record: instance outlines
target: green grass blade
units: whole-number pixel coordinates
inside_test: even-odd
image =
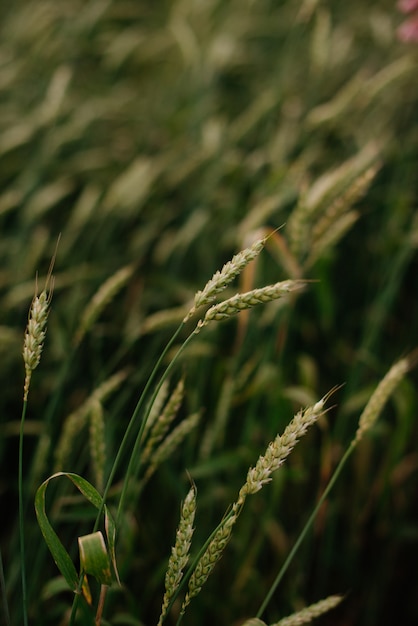
[[[51,525],[48,519],[45,509],[45,495],[47,487],[51,480],[57,478],[64,476],[71,480],[76,487],[94,507],[100,510],[102,506],[102,497],[92,485],[87,480],[76,474],[72,473],[58,472],[47,479],[38,489],[35,498],[35,508],[39,526],[56,564],[72,590],[78,592],[80,585],[79,577],[68,553],[65,549]],[[104,507],[105,523],[105,528],[108,541],[109,555],[112,562],[117,580],[119,579],[116,567],[115,548],[115,525],[112,517],[106,507]]]
[[[46,514],[45,505],[46,490],[51,480],[58,475],[53,475],[46,480],[37,490],[35,498],[35,509],[39,526],[46,543],[58,568],[73,591],[76,591],[78,586],[78,574],[68,553],[65,549],[51,525]]]

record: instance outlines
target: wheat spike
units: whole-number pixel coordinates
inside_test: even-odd
[[[230,261],[225,264],[221,270],[216,272],[213,276],[207,283],[203,290],[199,291],[195,294],[194,305],[184,319],[184,323],[191,317],[200,306],[211,303],[218,294],[223,291],[242,270],[254,259],[258,256],[264,247],[268,237],[256,241],[249,247],[241,251],[233,257]]]
[[[198,322],[195,333],[199,333],[201,329],[212,321],[220,321],[228,319],[241,311],[251,308],[259,304],[266,303],[277,299],[295,290],[300,289],[306,285],[306,281],[302,280],[287,280],[261,288],[255,289],[245,293],[236,295],[209,308],[204,318]]]
[[[162,384],[153,403],[149,408],[149,412],[148,417],[144,426],[143,436],[144,440],[148,435],[152,427],[155,423],[159,417],[162,411],[168,395],[169,389],[169,381],[165,380]]]
[[[24,395],[24,401],[27,401],[32,373],[39,364],[45,338],[46,334],[46,325],[48,317],[50,305],[53,293],[53,278],[51,272],[55,258],[54,256],[46,281],[45,287],[38,297],[36,293],[31,304],[26,331],[25,332],[23,350],[23,357],[25,368]]]
[[[55,452],[55,471],[61,471],[63,468],[72,450],[74,439],[86,424],[91,412],[93,406],[97,403],[102,403],[106,397],[119,387],[127,375],[126,370],[121,370],[102,383],[83,403],[80,407],[73,412],[65,419],[60,437],[57,444]]]
[[[312,237],[314,241],[319,241],[326,232],[338,218],[357,202],[366,192],[379,170],[380,164],[375,163],[359,174],[351,183],[346,190],[341,193],[327,208],[312,228]]]
[[[196,508],[196,490],[193,485],[187,495],[181,510],[181,519],[177,530],[175,544],[168,562],[168,566],[165,578],[165,592],[160,617],[157,626],[161,626],[172,598],[179,585],[183,575],[184,569],[189,559],[189,553],[194,530],[193,526]]]
[[[106,306],[127,282],[134,271],[134,267],[130,265],[124,267],[119,270],[102,284],[91,300],[84,311],[77,331],[75,335],[75,345],[79,345],[85,335],[94,323]]]
[[[170,426],[177,414],[184,396],[184,380],[180,380],[170,397],[164,408],[157,419],[154,419],[154,423],[151,428],[150,433],[141,457],[141,463],[144,464],[149,460],[153,451],[166,434]]]
[[[359,419],[359,424],[354,441],[357,443],[363,437],[364,433],[374,425],[390,396],[402,379],[415,363],[418,354],[415,352],[410,355],[400,360],[393,365],[378,385],[368,402]]]
[[[342,601],[343,597],[338,595],[334,595],[307,607],[296,613],[280,620],[279,622],[271,625],[272,626],[301,626],[304,624],[310,623],[312,620],[329,611],[338,605]]]
[[[198,561],[189,581],[188,590],[182,605],[181,614],[184,614],[185,610],[190,603],[191,599],[198,594],[212,572],[215,566],[220,559],[230,539],[232,532],[232,528],[237,519],[238,515],[234,510],[232,514],[225,518],[223,522],[215,533],[204,553]]]
[[[185,419],[165,438],[157,449],[153,453],[142,483],[142,487],[147,482],[154,473],[159,465],[165,461],[181,443],[184,439],[197,425],[200,418],[200,413],[198,412],[190,415]]]
[[[240,490],[237,505],[242,506],[247,496],[248,495],[257,493],[267,483],[271,481],[271,476],[284,462],[289,455],[300,438],[305,434],[307,430],[325,411],[325,403],[329,397],[335,390],[333,389],[314,405],[299,411],[288,425],[282,435],[278,435],[268,446],[265,454],[260,456],[255,466],[248,471],[246,482]]]

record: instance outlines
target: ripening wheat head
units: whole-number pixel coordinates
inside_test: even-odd
[[[215,566],[220,559],[230,539],[232,533],[232,529],[237,519],[237,515],[233,514],[226,517],[221,524],[210,541],[205,551],[197,563],[195,568],[189,580],[188,590],[182,606],[181,612],[183,615],[185,610],[192,598],[199,594],[203,586],[212,572]]]
[[[45,288],[38,297],[38,294],[33,298],[29,314],[28,322],[24,338],[23,357],[25,368],[24,397],[24,401],[27,401],[31,377],[32,373],[39,364],[45,338],[46,334],[46,325],[49,312],[49,307],[52,297],[53,289],[48,287],[49,276]]]
[[[280,298],[295,290],[300,289],[306,285],[306,281],[302,280],[287,280],[236,295],[209,308],[203,319],[199,321],[195,331],[197,333],[212,321],[221,321],[226,320],[244,310],[252,308],[259,304],[267,303]]]
[[[334,595],[309,606],[287,617],[270,626],[302,626],[303,624],[307,624],[311,622],[316,618],[334,608],[342,601],[343,597],[338,595]]]
[[[394,364],[380,382],[372,395],[360,417],[359,424],[354,441],[356,443],[363,437],[364,433],[372,427],[375,423],[392,393],[408,371],[414,366],[418,358],[418,351],[414,351],[409,355],[401,359]]]
[[[204,288],[195,294],[194,305],[184,319],[184,323],[191,317],[200,306],[211,303],[217,295],[227,287],[237,275],[239,275],[248,264],[259,255],[263,248],[268,237],[254,241],[251,247],[246,248],[235,255],[230,261],[225,264],[221,270],[216,272],[213,276],[207,283]]]
[[[191,543],[194,530],[193,526],[196,509],[196,490],[193,485],[187,495],[181,510],[181,519],[177,530],[175,543],[169,561],[165,579],[165,592],[159,621],[157,626],[161,626],[168,609],[170,602],[179,586],[183,575],[184,569],[188,562]]]
[[[282,435],[278,435],[268,446],[265,454],[260,456],[255,466],[248,471],[246,482],[241,489],[239,494],[238,505],[241,507],[248,495],[257,493],[267,483],[271,481],[271,476],[284,462],[289,455],[300,438],[305,434],[307,430],[325,411],[325,404],[330,395],[336,390],[333,389],[320,400],[316,404],[299,411],[288,425]]]

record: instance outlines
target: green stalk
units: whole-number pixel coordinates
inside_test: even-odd
[[[2,556],[0,549],[0,578],[1,596],[3,605],[3,609],[5,622],[5,626],[11,626],[10,616],[9,611],[7,599],[6,588]]]
[[[20,425],[19,444],[18,473],[18,484],[19,506],[19,524],[20,546],[21,568],[22,597],[23,617],[24,626],[28,626],[27,603],[26,565],[26,563],[24,529],[24,509],[23,486],[23,446],[24,428],[27,406],[27,401],[25,398],[23,402],[21,420]]]
[[[280,570],[258,611],[256,617],[260,619],[288,568],[298,550],[316,518],[321,507],[331,491],[348,459],[356,446],[357,441],[352,441],[350,445],[341,459],[328,484],[298,537],[298,538]]]
[[[93,532],[97,531],[100,519],[107,496],[112,483],[121,458],[138,416],[141,410],[150,387],[164,358],[180,332],[183,326],[182,322],[167,344],[154,367],[140,396],[134,411],[131,417],[123,437],[114,461],[104,490],[102,502],[102,508],[98,513]],[[141,434],[144,426],[142,425],[140,430]]]
[[[194,336],[192,332],[183,343],[162,375],[158,384],[155,389],[148,406],[148,408],[141,422],[141,425],[131,453],[126,474],[124,480],[116,517],[116,526],[118,526],[119,519],[123,508],[127,492],[129,481],[134,471],[133,465],[137,460],[142,437],[151,409],[164,381],[165,381],[173,368],[178,358],[190,342]],[[139,412],[142,407],[146,392],[149,388],[150,382],[154,377],[164,357],[183,325],[182,323],[179,328],[167,346],[157,363],[152,373],[150,378],[137,406],[132,419],[136,418]]]

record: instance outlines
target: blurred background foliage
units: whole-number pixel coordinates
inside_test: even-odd
[[[300,406],[316,400],[336,384],[346,383],[335,397],[336,408],[301,443],[271,485],[255,498],[242,516],[226,555],[185,619],[185,624],[235,624],[254,614],[357,425],[358,416],[373,388],[395,359],[417,346],[418,228],[417,213],[418,117],[417,49],[395,41],[400,18],[390,0],[345,3],[315,0],[178,0],[154,3],[124,0],[18,0],[0,7],[0,343],[2,376],[0,457],[1,543],[12,617],[17,620],[21,609],[15,527],[17,494],[17,445],[23,381],[22,340],[37,271],[41,288],[60,233],[54,293],[45,351],[31,388],[25,447],[28,496],[54,469],[54,452],[67,419],[102,382],[124,368],[127,380],[104,402],[108,467],[138,396],[166,342],[191,305],[193,295],[235,252],[276,228],[259,260],[247,268],[228,294],[292,277],[313,279],[306,291],[282,305],[272,304],[202,333],[190,346],[173,378],[173,386],[182,372],[186,381],[185,413],[204,410],[199,427],[152,479],[125,515],[119,553],[124,589],[111,591],[106,614],[111,624],[152,624],[157,622],[166,562],[174,536],[180,502],[188,489],[187,469],[198,486],[197,542],[204,541],[240,488],[249,467]],[[417,516],[416,373],[399,388],[383,419],[353,459],[267,611],[268,622],[332,593],[349,593],[344,603],[324,624],[355,625],[414,624],[418,619],[414,595],[418,533]],[[30,624],[62,624],[72,596],[64,591],[28,507]],[[105,280],[127,265],[132,273],[76,350],[73,342],[85,307]],[[70,546],[92,520],[82,503],[56,492],[54,525]],[[71,438],[66,469],[93,479],[84,423]]]

